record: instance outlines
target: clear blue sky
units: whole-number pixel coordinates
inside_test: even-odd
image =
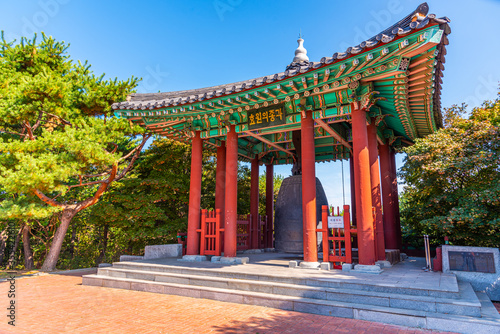
[[[71,44],[69,51],[73,59],[89,60],[95,73],[125,79],[131,76],[143,77],[139,92],[171,91],[197,88],[238,81],[280,72],[293,58],[298,32],[302,31],[310,60],[317,61],[336,52],[341,52],[378,33],[415,9],[423,1],[405,0],[375,1],[369,0],[350,1],[240,0],[177,1],[84,0],[55,0],[23,1],[1,0],[0,29],[5,31],[7,39],[29,36],[40,31]],[[498,18],[500,14],[500,0],[452,1],[429,1],[430,13],[451,18],[451,33],[445,65],[442,103],[445,107],[457,103],[466,102],[471,106],[478,106],[484,99],[495,99],[500,75],[500,51]],[[317,175],[322,182],[331,204],[342,205],[341,168],[339,163],[317,164]],[[348,163],[344,163],[346,190],[346,203],[350,203]],[[290,174],[290,166],[276,167],[276,171],[286,176]],[[397,163],[401,165],[401,154]]]

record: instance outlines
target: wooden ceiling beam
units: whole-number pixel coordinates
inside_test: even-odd
[[[184,122],[180,121],[168,121],[170,122],[153,123],[148,124],[148,127],[152,127],[153,126],[157,128],[163,128],[173,126]]]
[[[315,119],[315,122],[327,132],[331,135],[338,141],[347,148],[352,149],[352,146],[338,133],[326,123],[321,119]]]
[[[271,141],[262,136],[255,134],[249,131],[246,131],[245,134],[254,138],[258,139],[258,140],[267,144],[289,155],[294,156],[294,154],[290,151]]]

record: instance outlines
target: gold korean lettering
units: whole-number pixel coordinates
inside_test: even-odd
[[[249,125],[253,125],[257,124],[255,122],[255,116],[252,114],[250,114],[249,117]]]
[[[268,114],[270,122],[274,122],[275,120],[275,113],[274,109],[272,109],[268,111]]]
[[[255,114],[256,122],[258,124],[262,123],[262,116],[260,112],[259,112]]]
[[[263,111],[265,112],[262,112],[262,117],[263,121],[266,120],[264,121],[269,122],[268,116],[268,112],[267,111]]]
[[[276,109],[275,112],[277,118],[278,116],[280,120],[283,120],[282,110],[280,109]]]

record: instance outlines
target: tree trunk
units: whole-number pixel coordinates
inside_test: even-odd
[[[33,253],[31,249],[30,240],[30,226],[26,223],[23,230],[23,246],[24,250],[25,268],[27,270],[32,270],[34,266]]]
[[[54,271],[58,260],[64,239],[68,228],[70,224],[72,219],[75,215],[77,213],[76,210],[70,209],[64,209],[61,214],[61,222],[55,233],[53,241],[48,254],[42,266],[41,271],[47,272]]]
[[[3,261],[6,244],[6,240],[7,242],[8,235],[7,230],[8,232],[8,227],[0,233],[0,266],[2,265]]]
[[[71,239],[69,252],[70,252],[71,257],[72,261],[74,258],[74,254],[76,239],[77,230],[77,226],[73,226],[72,230],[72,234]]]
[[[17,234],[15,241],[14,246],[10,254],[8,262],[8,267],[9,265],[10,269],[14,269],[16,267],[17,263],[15,263],[15,255],[17,251],[19,244],[23,228],[22,226]]]
[[[109,227],[107,223],[104,227],[103,236],[103,244],[101,249],[100,254],[97,260],[96,261],[96,266],[98,266],[103,260],[104,259],[107,248],[108,238],[108,231]]]

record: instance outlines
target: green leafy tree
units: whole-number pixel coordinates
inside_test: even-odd
[[[500,99],[485,102],[481,108],[475,108],[467,119],[463,118],[466,105],[456,106],[445,110],[445,127],[422,139],[418,139],[414,145],[403,150],[407,153],[401,172],[401,176],[406,184],[401,203],[401,216],[404,230],[408,235],[412,234],[417,235],[428,234],[440,240],[447,235],[455,244],[500,247],[500,138],[499,117]]]
[[[259,215],[266,215],[266,177],[267,177],[265,172],[264,174],[260,175],[259,180]],[[283,175],[275,174],[273,176],[273,200],[275,204],[282,183],[284,179]]]
[[[250,214],[250,200],[251,178],[251,170],[248,166],[243,164],[238,164],[238,213],[243,215]],[[266,173],[259,176],[259,215],[266,215]],[[274,174],[273,192],[274,194],[274,202],[276,202],[277,196],[282,183],[284,178],[280,175]]]
[[[251,179],[251,170],[248,166],[244,164],[238,163],[238,171],[237,202],[237,209],[239,215],[246,215],[250,214],[250,201]]]
[[[126,136],[139,134],[142,130],[132,126],[126,121],[112,117],[111,103],[125,99],[138,83],[135,77],[126,81],[105,80],[103,76],[95,76],[87,63],[73,62],[67,53],[68,45],[43,35],[38,43],[36,37],[31,40],[23,38],[17,43],[4,41],[3,34],[0,46],[0,131],[0,185],[7,193],[21,197],[36,197],[39,202],[33,202],[29,211],[23,203],[12,201],[4,201],[0,209],[0,217],[12,217],[23,211],[23,219],[37,219],[46,214],[47,205],[59,211],[59,224],[42,268],[45,271],[54,271],[64,238],[74,216],[79,212],[95,204],[113,182],[123,178],[132,167],[149,135],[144,134],[139,144],[135,144],[127,154],[122,154],[118,147],[130,147],[130,141]],[[89,196],[82,197],[83,192]]]
[[[141,253],[145,245],[172,242],[176,242],[177,232],[186,232],[189,204],[191,149],[189,145],[165,138],[156,138],[142,155],[133,173],[128,178],[114,184],[112,188],[92,210],[92,219],[118,229],[129,236],[128,244],[125,248],[128,253],[137,254]],[[215,162],[213,157],[209,152],[204,152],[203,159],[202,192],[201,208],[213,209],[214,205],[215,181]]]

